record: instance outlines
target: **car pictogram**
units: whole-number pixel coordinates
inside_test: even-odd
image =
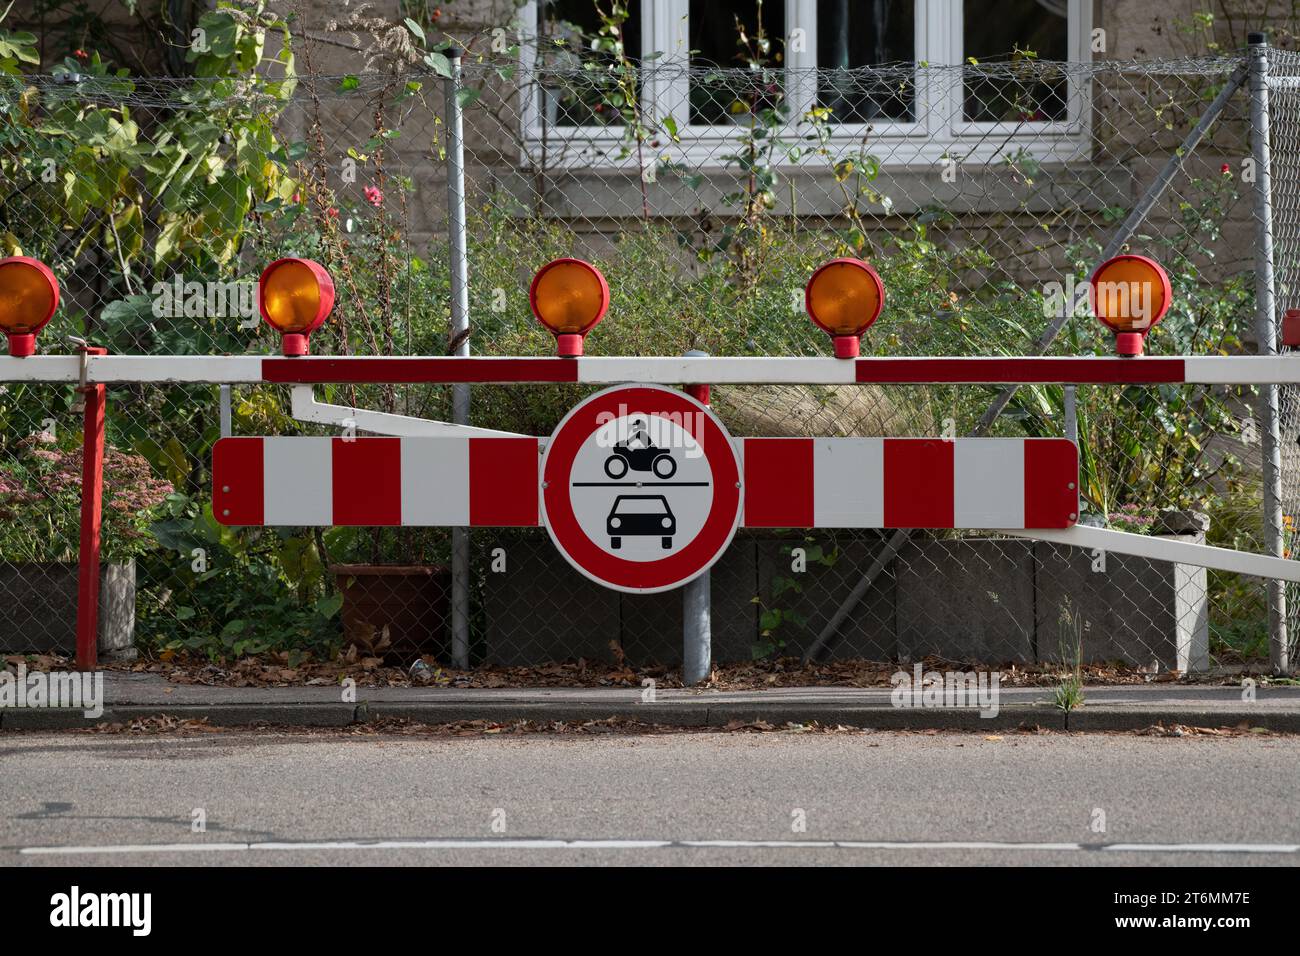
[[[611,540],[611,548],[618,549],[622,547],[622,538],[626,536],[659,536],[663,550],[671,548],[673,536],[676,532],[676,520],[664,495],[618,495],[607,518],[607,531]]]

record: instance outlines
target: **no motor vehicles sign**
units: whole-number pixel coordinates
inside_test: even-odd
[[[705,406],[681,392],[658,386],[634,385],[607,389],[578,404],[558,425],[546,447],[541,466],[541,499],[543,520],[555,545],[572,565],[592,580],[617,590],[645,593],[669,590],[690,581],[713,564],[731,542],[741,517],[741,469],[733,440],[719,420]]]

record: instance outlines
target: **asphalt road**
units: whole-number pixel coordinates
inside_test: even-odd
[[[822,735],[788,733],[422,738],[222,732],[195,737],[17,733],[0,739],[0,865],[120,865],[415,864],[1042,864],[1300,864],[1300,819],[1294,799],[1300,775],[1300,737],[1171,738],[1007,734],[991,741],[979,735],[862,733]],[[191,829],[196,808],[206,816],[206,833]]]

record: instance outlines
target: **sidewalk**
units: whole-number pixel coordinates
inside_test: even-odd
[[[104,671],[104,711],[98,722],[119,722],[167,714],[183,719],[205,719],[215,725],[343,726],[361,721],[392,717],[427,723],[479,720],[501,723],[516,721],[585,721],[618,717],[671,726],[721,727],[733,722],[812,723],[883,729],[953,729],[987,731],[1033,725],[1049,730],[1118,731],[1141,729],[1159,723],[1206,727],[1234,727],[1242,724],[1280,732],[1300,733],[1300,686],[1256,687],[1254,701],[1244,701],[1239,687],[1166,684],[1086,687],[1084,706],[1067,715],[1053,707],[1051,687],[1002,688],[997,716],[984,717],[976,707],[895,708],[889,688],[774,688],[756,691],[657,689],[654,702],[643,702],[641,689],[607,688],[471,689],[457,688],[355,688],[356,702],[343,702],[341,688],[329,686],[235,688],[172,684],[159,674]],[[0,731],[84,727],[90,722],[79,710],[39,709],[0,709]]]

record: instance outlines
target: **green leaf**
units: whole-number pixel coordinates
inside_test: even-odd
[[[404,23],[409,31],[423,43],[427,42],[425,33],[422,27],[408,16],[404,19]]]
[[[319,599],[316,603],[316,609],[317,613],[326,618],[332,618],[340,610],[343,599],[343,595],[340,590],[331,595]]]
[[[457,104],[463,109],[471,105],[479,99],[481,92],[479,89],[466,87],[458,90],[456,96]]]
[[[451,77],[451,70],[450,61],[447,56],[439,52],[433,51],[427,54],[424,60],[425,64],[431,68],[436,74],[447,79]]]
[[[348,75],[343,77],[339,85],[339,92],[346,92],[357,89],[360,85],[358,77],[354,75]]]

